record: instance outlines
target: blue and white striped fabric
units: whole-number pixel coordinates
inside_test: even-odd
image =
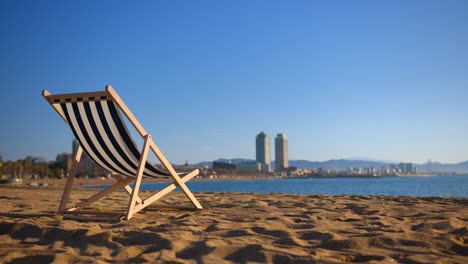
[[[135,177],[137,173],[138,166],[141,155],[140,151],[131,136],[125,124],[122,119],[118,110],[113,101],[109,100],[101,100],[103,101],[75,102],[62,102],[61,107],[64,113],[68,123],[72,130],[75,137],[89,157],[100,166],[111,172],[126,176]],[[149,177],[165,177],[170,175],[162,171],[147,161],[143,175]]]

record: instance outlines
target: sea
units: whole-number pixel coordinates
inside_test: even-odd
[[[360,178],[327,178],[273,179],[245,180],[213,180],[191,181],[186,184],[192,192],[229,192],[252,193],[276,193],[299,194],[364,195],[416,196],[437,197],[468,197],[468,175],[460,175],[456,176],[405,177]],[[142,183],[140,190],[158,190],[167,186],[168,182]],[[98,188],[104,186],[86,186],[93,188]]]

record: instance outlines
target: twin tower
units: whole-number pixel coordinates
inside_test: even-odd
[[[266,132],[262,131],[261,133],[256,136],[256,161],[261,164],[261,171],[270,171],[271,167],[270,148],[270,137]],[[286,134],[282,133],[276,135],[275,142],[275,170],[280,172],[286,170],[288,167],[288,140]]]

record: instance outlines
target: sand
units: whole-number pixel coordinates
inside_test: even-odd
[[[48,187],[0,186],[0,258],[2,263],[94,263],[117,262],[192,263],[367,263],[468,263],[468,198],[430,198],[418,197],[303,195],[275,194],[195,193],[205,210],[157,209],[151,208],[137,214],[129,221],[116,220],[104,222],[67,220],[55,214],[61,194],[60,186],[50,183]],[[121,209],[127,204],[127,193],[120,192],[113,197],[97,202],[92,206],[100,210]],[[160,204],[189,205],[182,193],[173,193],[163,200]],[[82,189],[77,185],[71,199],[74,203],[92,194],[93,190]]]

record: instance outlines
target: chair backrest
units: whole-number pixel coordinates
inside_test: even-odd
[[[139,162],[141,157],[141,153],[128,130],[126,125],[121,116],[118,106],[107,92],[98,92],[96,93],[55,95],[49,96],[48,101],[52,104],[59,104],[65,118],[79,144],[92,160],[105,169],[113,173],[128,176],[136,176]],[[170,175],[150,163],[146,162],[144,173],[143,175],[149,177],[164,177]]]

